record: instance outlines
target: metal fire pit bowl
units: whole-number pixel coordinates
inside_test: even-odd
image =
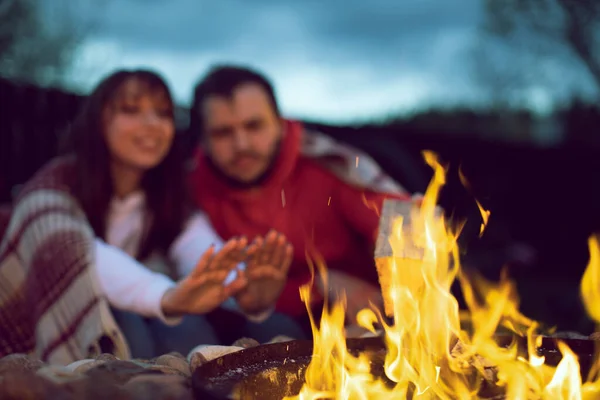
[[[304,382],[304,375],[313,351],[313,342],[307,340],[262,345],[226,355],[198,367],[193,374],[192,382],[195,398],[199,400],[223,400],[227,399],[258,400],[277,400],[298,394]],[[383,339],[378,338],[347,339],[348,350],[354,354],[369,352],[373,357],[372,373],[379,377],[384,377],[383,362],[386,352]],[[561,339],[578,356],[581,369],[581,375],[585,379],[593,361],[595,341],[580,339]],[[556,365],[562,357],[556,343],[556,338],[544,337],[542,345],[538,350],[539,355],[545,356],[547,365]],[[499,344],[509,344],[514,338],[502,335],[497,337]],[[501,399],[492,387],[487,395],[481,398]]]

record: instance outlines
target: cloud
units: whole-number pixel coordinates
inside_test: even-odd
[[[356,0],[302,0],[229,0],[209,1],[187,0],[109,0],[104,7],[81,7],[82,18],[91,18],[86,12],[95,14],[97,22],[82,51],[81,60],[73,71],[74,80],[88,89],[100,76],[117,67],[149,66],[161,70],[171,83],[177,98],[184,103],[188,101],[193,84],[212,63],[234,62],[252,65],[262,70],[275,81],[283,109],[290,113],[310,117],[336,119],[357,119],[386,114],[394,110],[406,109],[446,99],[454,99],[469,96],[468,72],[465,67],[465,58],[473,40],[481,12],[478,0],[372,0],[368,2]],[[99,57],[103,62],[89,61]]]
[[[109,0],[102,11],[103,19],[96,36],[105,40],[117,40],[127,46],[162,48],[172,51],[213,51],[230,46],[257,50],[247,43],[261,45],[276,44],[279,49],[284,46],[302,51],[304,39],[309,41],[314,50],[337,53],[380,52],[404,45],[408,48],[429,42],[435,37],[457,29],[470,30],[478,23],[481,12],[478,0],[371,0],[367,2],[360,0],[305,0],[300,2],[293,0],[221,0],[217,1],[175,0],[169,1]],[[90,12],[98,13],[98,6],[88,8]]]

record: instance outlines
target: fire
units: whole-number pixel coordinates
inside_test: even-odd
[[[373,354],[352,354],[347,348],[344,334],[345,300],[331,305],[326,302],[319,328],[311,315],[314,339],[313,358],[306,371],[304,385],[298,395],[290,399],[306,400],[329,399],[462,399],[485,398],[500,394],[506,399],[600,399],[600,363],[596,363],[586,383],[582,382],[577,357],[565,343],[558,343],[563,358],[557,366],[546,365],[544,358],[537,355],[536,349],[541,343],[541,336],[536,335],[537,324],[521,314],[515,285],[505,277],[498,283],[491,283],[477,276],[468,275],[461,270],[457,241],[458,233],[451,230],[436,206],[439,193],[445,182],[446,171],[433,153],[425,153],[425,160],[434,170],[434,176],[419,207],[413,206],[407,217],[397,216],[393,221],[388,237],[391,254],[376,254],[376,262],[385,303],[384,311],[364,308],[356,317],[360,325],[374,332],[376,321],[381,324],[387,350],[383,364],[385,378],[372,373]],[[595,239],[590,239],[591,259],[581,284],[581,292],[589,314],[600,323],[600,246]],[[516,341],[507,347],[498,344],[495,336],[499,328],[511,331],[526,342],[528,351],[522,352]],[[466,318],[460,313],[457,301],[451,293],[451,286],[456,279],[460,283],[468,306]],[[302,299],[309,305],[310,284],[301,289]],[[319,263],[317,267],[322,279],[326,279],[325,267]],[[483,395],[486,388],[496,390],[494,395]],[[486,224],[490,212],[481,209]],[[387,317],[392,317],[393,323],[388,323]]]

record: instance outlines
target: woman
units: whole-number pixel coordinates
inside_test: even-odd
[[[102,351],[109,351],[125,358],[130,354],[122,335],[127,337],[133,357],[151,357],[166,351],[187,352],[193,345],[218,342],[212,329],[200,315],[211,311],[246,286],[245,273],[237,268],[246,258],[260,254],[261,262],[278,273],[286,273],[292,250],[280,234],[265,241],[263,246],[249,245],[243,237],[222,244],[202,214],[192,214],[186,202],[182,164],[175,145],[174,106],[167,86],[159,76],[149,71],[119,71],[104,79],[91,94],[70,130],[68,156],[56,159],[42,169],[24,186],[13,208],[10,221],[0,247],[0,354],[34,351],[43,359],[53,362],[69,362]],[[119,324],[113,323],[112,312]]]

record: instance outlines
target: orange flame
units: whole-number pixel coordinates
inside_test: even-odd
[[[490,215],[490,211],[485,209],[478,200],[475,200],[476,203],[481,215],[482,219],[482,223],[480,227],[480,232],[479,237],[481,238],[488,224],[489,219]],[[466,177],[460,168],[459,168],[458,172],[459,178],[462,184],[468,189],[472,188],[471,187]]]
[[[305,375],[305,383],[298,395],[289,399],[309,400],[326,399],[475,399],[487,383],[502,391],[505,399],[600,399],[600,381],[596,377],[600,364],[595,365],[596,374],[582,384],[577,357],[566,344],[559,342],[562,359],[557,366],[546,365],[544,358],[537,355],[536,349],[541,343],[541,336],[537,335],[537,324],[519,312],[519,301],[515,286],[504,274],[499,283],[489,282],[473,273],[468,274],[461,269],[456,235],[447,227],[444,218],[436,209],[438,195],[445,182],[445,171],[433,153],[425,153],[425,160],[434,170],[434,176],[419,207],[415,205],[408,216],[398,216],[393,222],[393,228],[388,238],[392,249],[391,256],[376,254],[376,263],[385,302],[384,313],[394,318],[390,325],[383,319],[381,310],[364,309],[356,317],[362,327],[375,333],[374,322],[381,322],[387,351],[384,362],[385,380],[370,372],[374,357],[366,353],[354,355],[348,351],[344,335],[345,305],[344,299],[325,309],[318,327],[310,314],[314,337],[313,357]],[[600,246],[596,240],[590,240],[591,258],[582,282],[581,292],[589,314],[600,323]],[[526,340],[528,352],[522,352],[516,341],[507,347],[498,344],[496,334],[501,327]],[[456,279],[461,285],[468,308],[467,318],[461,318],[457,301],[449,289]],[[306,286],[301,289],[301,295],[306,304],[310,304],[310,287]],[[323,262],[316,264],[323,278],[327,277]],[[487,210],[484,217],[485,224],[490,214]]]

